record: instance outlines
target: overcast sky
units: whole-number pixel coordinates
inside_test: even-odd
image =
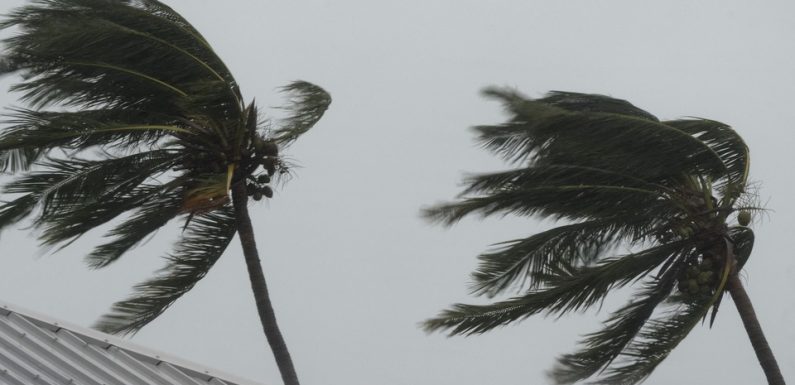
[[[580,335],[596,330],[609,311],[627,300],[625,291],[609,298],[602,310],[558,319],[537,317],[480,336],[451,338],[423,333],[416,324],[454,302],[479,302],[467,294],[468,273],[476,266],[476,255],[496,242],[530,234],[550,225],[523,218],[469,219],[448,230],[430,225],[418,218],[420,207],[456,196],[463,172],[495,170],[507,167],[475,146],[469,126],[502,122],[501,108],[477,94],[486,85],[512,86],[533,97],[552,89],[606,94],[626,99],[664,119],[698,115],[732,124],[752,149],[751,179],[760,182],[760,197],[770,214],[755,221],[757,243],[743,278],[784,375],[795,382],[795,255],[792,244],[795,215],[795,107],[795,5],[789,1],[542,1],[409,0],[384,2],[368,0],[241,1],[167,0],[203,33],[234,73],[246,98],[267,107],[282,104],[276,88],[296,79],[308,80],[326,88],[335,100],[321,122],[290,149],[288,156],[301,165],[292,181],[278,189],[273,200],[252,205],[256,234],[277,314],[302,382],[307,385],[542,384],[557,355],[573,351]],[[89,235],[56,255],[43,253],[28,230],[8,231],[0,238],[0,300],[86,326],[128,293],[132,285],[150,276],[178,234],[176,223],[115,264],[101,271],[88,271],[81,258],[102,234]],[[137,343],[267,384],[281,382],[259,326],[239,244],[235,241],[209,275],[167,312],[132,339]],[[714,328],[697,327],[645,383],[650,384],[759,384],[765,381],[732,303],[725,302]],[[1,94],[0,106],[15,105],[15,95]],[[1,13],[23,2],[0,0]]]

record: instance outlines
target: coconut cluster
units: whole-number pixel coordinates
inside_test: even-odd
[[[201,178],[214,174],[226,174],[229,164],[236,164],[234,182],[243,179],[249,196],[256,200],[260,200],[264,197],[271,198],[273,194],[273,190],[270,186],[272,178],[277,172],[284,173],[288,170],[279,159],[279,147],[274,141],[265,139],[253,132],[240,151],[235,151],[234,147],[218,148],[209,148],[205,146],[191,145],[187,148],[194,151],[186,151],[181,163],[174,167],[174,171],[183,171],[191,175]]]
[[[246,188],[249,196],[251,196],[254,200],[259,201],[264,197],[271,198],[273,197],[273,191],[269,184],[271,180],[270,176],[266,174],[262,174],[256,177],[252,176],[247,177]]]
[[[250,147],[241,151],[241,161],[246,173],[246,184],[248,195],[258,202],[264,197],[271,198],[273,195],[273,190],[270,185],[273,176],[278,170],[284,172],[278,157],[278,145],[272,141],[265,140],[256,135],[252,138]],[[261,166],[263,172],[255,175]]]
[[[205,174],[216,174],[226,171],[227,157],[225,153],[212,153],[205,151],[197,151],[199,150],[186,152],[186,156],[182,158],[182,163],[174,168],[175,171],[187,170],[192,174],[200,175]]]
[[[689,298],[696,298],[706,296],[711,296],[715,291],[719,282],[720,265],[713,256],[705,255],[703,257],[688,264],[683,270],[678,278],[678,287],[679,291]]]

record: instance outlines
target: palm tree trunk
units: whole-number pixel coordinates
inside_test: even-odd
[[[238,231],[243,251],[257,308],[264,332],[271,349],[285,385],[300,385],[291,357],[277,323],[269,296],[257,249],[250,217],[247,208],[248,199],[245,182],[239,182],[232,185],[232,195],[236,218]]]
[[[770,385],[785,385],[784,379],[769,345],[763,333],[750,299],[741,282],[736,272],[732,272],[727,283],[728,290],[735,304],[760,364]]]

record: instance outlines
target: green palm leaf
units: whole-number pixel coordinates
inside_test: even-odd
[[[273,135],[274,139],[277,143],[289,144],[306,132],[317,123],[324,114],[331,102],[331,97],[325,90],[313,84],[303,81],[297,81],[289,84],[281,89],[289,95],[289,103],[285,108],[289,113],[288,117],[282,122],[281,127],[274,131]]]
[[[114,304],[111,312],[100,319],[94,327],[107,333],[133,333],[156,318],[174,302],[192,288],[210,269],[222,254],[232,239],[237,229],[233,210],[231,206],[227,206],[222,209],[196,216],[190,224],[175,248],[174,252],[167,257],[168,263],[155,278],[146,281],[136,286],[134,295],[130,298]]]
[[[602,370],[625,351],[628,344],[633,341],[652,315],[654,311],[670,294],[676,281],[675,271],[670,270],[660,276],[652,279],[644,285],[643,291],[634,296],[628,304],[612,313],[602,330],[588,335],[581,343],[581,350],[573,354],[569,354],[559,357],[557,365],[548,375],[558,384],[571,384],[588,378]]]
[[[498,244],[494,250],[480,255],[480,264],[473,274],[472,292],[476,294],[486,294],[491,297],[495,296],[513,286],[517,290],[536,288],[543,283],[542,276],[563,265],[586,265],[599,260],[621,243],[631,243],[641,241],[654,227],[657,223],[646,223],[646,218],[628,215],[603,219],[599,219],[559,226],[523,239],[508,241]]]
[[[632,342],[627,345],[620,355],[619,360],[610,367],[606,369],[602,377],[592,383],[602,385],[625,384],[636,384],[646,379],[653,371],[704,317],[709,305],[709,298],[704,298],[698,301],[676,305],[660,317],[649,321]]]
[[[426,331],[450,330],[450,335],[483,333],[496,327],[540,313],[562,315],[568,312],[587,309],[597,303],[613,289],[625,286],[660,266],[670,259],[675,258],[690,249],[689,242],[677,242],[648,249],[641,252],[613,258],[606,259],[595,265],[582,267],[564,266],[553,270],[552,274],[544,278],[544,286],[525,295],[489,305],[468,305],[458,304],[440,314],[437,318],[426,321],[423,325]]]

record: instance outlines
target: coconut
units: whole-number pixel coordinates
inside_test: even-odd
[[[711,271],[704,271],[706,272],[701,272],[698,277],[697,280],[699,284],[704,285],[712,282],[714,275],[715,274]]]
[[[273,190],[268,186],[262,186],[259,191],[268,198],[272,198],[273,196]]]
[[[256,180],[258,182],[256,183],[265,184],[270,183],[271,180],[270,176],[263,174],[261,175],[259,175]]]
[[[262,151],[265,143],[263,139],[259,136],[255,135],[252,142],[253,144],[254,149],[258,152]]]
[[[274,175],[276,171],[276,167],[275,163],[268,163],[263,165],[268,175],[270,176]]]
[[[278,156],[278,145],[275,143],[271,141],[264,141],[261,146],[258,150],[264,155],[267,156],[271,156],[273,157]]]
[[[751,214],[750,212],[746,210],[741,210],[743,211],[740,211],[737,217],[738,223],[742,226],[747,226],[750,224],[751,218]]]
[[[263,195],[262,191],[256,190],[253,195],[253,199],[256,201],[258,201],[262,199]]]

